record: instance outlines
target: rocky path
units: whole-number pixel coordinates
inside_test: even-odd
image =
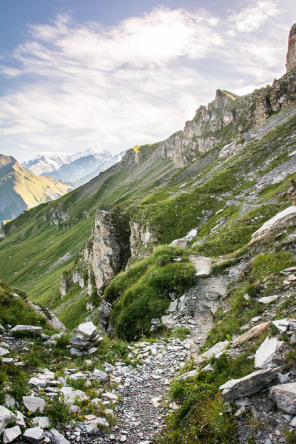
[[[121,396],[117,411],[118,421],[111,435],[104,434],[88,442],[101,443],[126,442],[133,444],[147,444],[153,442],[153,436],[162,429],[167,411],[163,403],[163,397],[166,393],[169,385],[177,372],[191,356],[196,354],[205,341],[207,335],[213,324],[213,314],[217,307],[219,298],[224,296],[226,289],[225,279],[221,276],[200,278],[198,285],[188,290],[174,306],[175,310],[169,314],[173,326],[190,328],[190,335],[183,341],[172,338],[168,341],[159,340],[153,344],[145,342],[139,343],[137,348],[130,352],[134,355],[143,360],[143,364],[132,370],[128,367],[122,367],[118,365],[113,374],[113,379],[119,383],[118,392]],[[207,275],[210,271],[209,259],[196,256],[192,258],[198,272],[202,270],[202,275]],[[173,403],[168,406],[169,410],[178,407]]]

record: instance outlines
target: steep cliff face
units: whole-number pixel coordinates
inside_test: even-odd
[[[235,108],[234,104],[237,96],[226,91],[221,90],[217,90],[215,100],[210,103],[206,106],[200,106],[197,111],[193,120],[186,122],[184,130],[176,133],[171,136],[160,145],[160,150],[163,155],[172,159],[176,165],[182,167],[189,163],[198,153],[203,153],[209,150],[222,141],[222,137],[216,134],[219,130],[228,126],[235,119]]]
[[[118,239],[119,235],[113,219],[112,218],[111,214],[106,211],[98,210],[95,217],[94,234],[92,253],[93,253],[92,266],[96,284],[96,288],[99,289],[111,281],[113,277],[117,274],[120,269],[121,263],[120,259],[121,255],[121,247]]]
[[[291,29],[289,35],[288,47],[287,58],[286,57],[287,62],[286,64],[287,72],[296,68],[296,24],[294,24]]]
[[[151,228],[149,222],[142,223],[133,221],[130,221],[130,229],[131,231],[130,242],[131,258],[132,260],[139,259],[146,257],[152,252],[153,247],[158,241],[157,235]]]

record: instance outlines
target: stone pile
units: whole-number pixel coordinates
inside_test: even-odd
[[[97,331],[97,327],[90,321],[90,322],[83,323],[78,326],[76,335],[70,339],[71,346],[70,347],[70,354],[77,356],[81,356],[84,354],[93,354],[98,350],[97,345],[104,339],[98,335]]]

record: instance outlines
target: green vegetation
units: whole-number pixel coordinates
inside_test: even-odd
[[[188,253],[181,249],[166,246],[156,248],[152,255],[133,266],[128,271],[123,272],[116,276],[110,285],[105,289],[105,296],[108,301],[115,303],[111,316],[111,322],[118,337],[131,341],[144,335],[149,335],[151,324],[151,319],[160,317],[168,306],[170,301],[170,295],[177,297],[181,296],[185,290],[191,286],[196,282],[195,271],[194,266],[188,262]]]
[[[0,313],[0,324],[4,325],[9,324],[13,327],[18,324],[29,325],[39,325],[44,328],[50,328],[45,318],[38,313],[37,313],[25,302],[23,297],[23,293],[16,290],[12,290],[10,286],[4,282],[0,280],[0,304],[1,308]],[[18,294],[19,297],[13,295],[13,293]]]

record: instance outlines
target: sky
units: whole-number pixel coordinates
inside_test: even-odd
[[[38,155],[71,154],[91,148],[107,150],[115,154],[133,146],[160,141],[184,127],[185,121],[192,119],[198,107],[212,101],[218,88],[242,95],[267,84],[284,74],[289,30],[296,20],[296,0],[73,0],[0,0],[0,153],[13,156],[20,161],[31,159]]]

